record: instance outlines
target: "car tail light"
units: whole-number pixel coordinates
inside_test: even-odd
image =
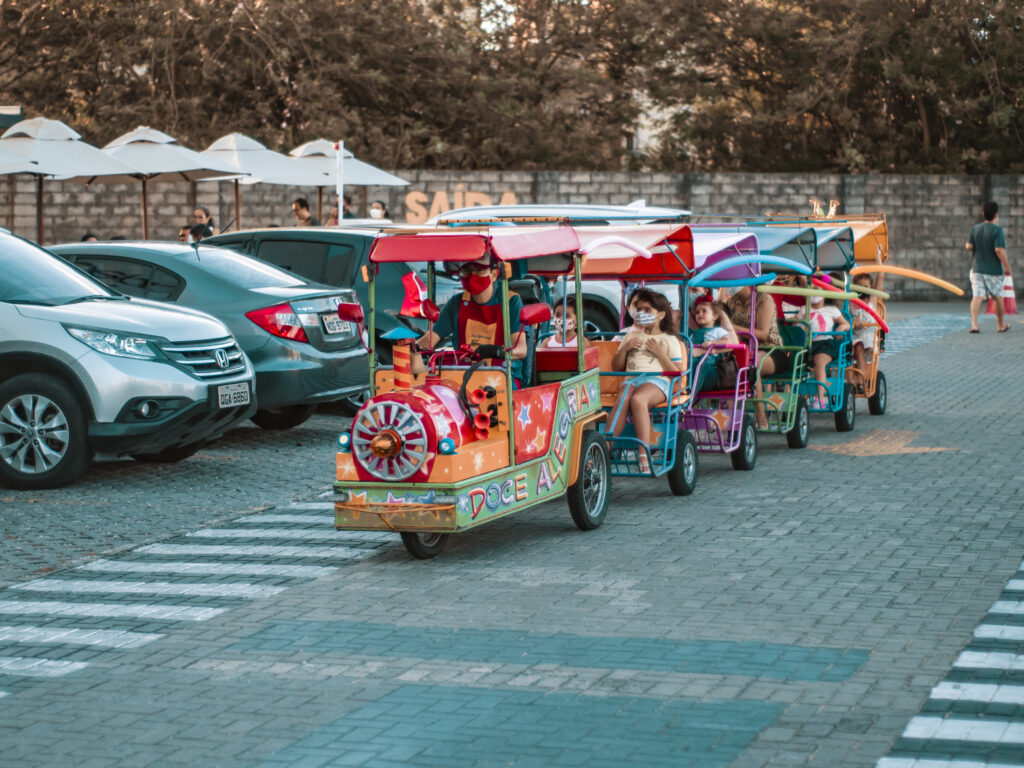
[[[298,317],[289,304],[281,304],[275,306],[251,311],[246,313],[246,317],[265,330],[275,336],[308,343],[308,339]]]

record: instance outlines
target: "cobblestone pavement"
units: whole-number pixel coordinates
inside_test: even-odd
[[[877,418],[860,409],[854,434],[838,434],[827,416],[813,419],[810,450],[790,451],[781,438],[765,436],[755,472],[734,472],[725,456],[703,456],[698,491],[680,501],[658,481],[617,482],[605,526],[587,534],[574,529],[563,503],[544,505],[455,538],[437,561],[414,562],[390,535],[333,532],[329,490],[334,438],[345,421],[327,412],[288,434],[240,428],[198,456],[172,468],[102,461],[72,489],[24,494],[0,490],[3,529],[0,611],[0,748],[5,764],[21,766],[574,766],[858,766],[886,768],[942,768],[1024,763],[1020,574],[1024,535],[1020,498],[1024,328],[968,336],[960,307],[911,307],[890,315],[889,414]]]

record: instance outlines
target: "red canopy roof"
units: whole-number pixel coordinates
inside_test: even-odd
[[[577,252],[580,247],[580,240],[572,227],[519,227],[495,228],[484,231],[444,231],[386,235],[375,240],[370,255],[370,260],[375,263],[396,262],[470,262],[490,254],[499,261],[510,261]]]

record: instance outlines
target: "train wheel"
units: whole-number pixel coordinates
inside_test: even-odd
[[[855,391],[852,384],[847,383],[844,387],[843,396],[844,396],[843,407],[835,413],[835,421],[836,431],[843,432],[853,431],[855,424],[856,411],[855,400]]]
[[[809,437],[809,410],[805,396],[799,396],[797,404],[797,409],[793,428],[786,433],[787,444],[790,448],[797,449],[806,447]]]
[[[875,392],[868,400],[868,405],[869,413],[873,415],[884,415],[887,407],[887,397],[886,380],[884,374],[878,370],[876,383]]]
[[[673,494],[679,496],[684,496],[692,494],[696,487],[698,474],[698,454],[696,444],[692,434],[687,430],[680,428],[677,434],[674,465],[667,473],[669,487]]]
[[[745,414],[743,422],[740,443],[736,450],[729,455],[734,469],[746,471],[754,469],[757,456],[757,433],[753,417],[749,414]]]
[[[567,499],[572,519],[578,528],[585,531],[598,528],[602,523],[607,513],[611,484],[608,449],[603,437],[595,430],[585,430],[583,435],[576,483],[568,488]]]
[[[423,560],[433,558],[439,555],[445,547],[450,534],[434,533],[401,532],[401,539],[408,552],[415,558]]]

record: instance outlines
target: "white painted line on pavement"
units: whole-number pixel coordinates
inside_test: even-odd
[[[978,639],[985,639],[1015,641],[1024,641],[1024,626],[1010,625],[998,625],[982,624],[977,627],[974,632],[974,637]]]
[[[118,648],[131,648],[140,647],[161,638],[163,634],[132,632],[128,631],[73,628],[60,628],[25,626],[0,626],[0,642],[79,645]]]
[[[337,567],[325,566],[289,565],[285,564],[271,565],[240,563],[174,562],[157,562],[101,559],[79,567],[77,569],[98,572],[135,573],[170,573],[186,575],[226,575],[271,576],[316,579],[337,571]]]
[[[97,593],[124,594],[149,594],[240,598],[257,599],[272,596],[284,591],[287,587],[257,585],[245,583],[212,584],[190,583],[60,579],[51,578],[15,584],[11,589],[40,592]]]
[[[37,678],[56,678],[89,666],[87,662],[75,662],[23,657],[0,657],[0,675],[13,675]]]
[[[140,547],[136,552],[176,556],[185,555],[193,556],[212,555],[309,558],[322,558],[356,560],[378,555],[379,551],[368,549],[360,549],[341,546],[325,547],[258,545],[197,545],[153,544]]]
[[[333,514],[329,515],[277,514],[260,514],[239,518],[233,521],[237,523],[285,523],[333,525],[335,521]]]
[[[963,651],[953,664],[954,668],[996,669],[1009,671],[1024,670],[1024,656],[1006,652]]]
[[[883,757],[876,764],[876,768],[1021,768],[1020,764],[1016,765],[987,763],[983,761],[972,759],[944,759],[901,757]]]
[[[1006,591],[1024,591],[1024,579],[1011,579],[1005,588]]]
[[[945,681],[932,688],[930,699],[1024,705],[1024,686],[1017,685],[990,684],[949,682]]]
[[[1024,723],[973,719],[945,718],[932,716],[915,716],[908,724],[903,734],[903,738],[946,740],[1000,744],[1024,744]]]
[[[29,615],[47,615],[138,618],[144,619],[174,621],[204,621],[212,618],[227,610],[226,608],[194,607],[176,605],[84,603],[49,601],[18,601],[0,601],[0,614]]]
[[[1024,602],[1018,601],[997,601],[989,610],[990,613],[1002,615],[1019,615],[1024,614]]]
[[[395,534],[388,532],[374,532],[360,531],[354,532],[322,531],[299,529],[277,528],[249,529],[243,528],[215,529],[211,528],[198,530],[187,534],[187,537],[198,538],[213,538],[217,539],[232,538],[267,539],[329,541],[341,542],[347,540],[383,541],[393,539]]]
[[[293,502],[287,505],[288,508],[293,509],[312,509],[329,510],[333,511],[335,507],[335,503],[332,501],[324,501],[322,502]]]

